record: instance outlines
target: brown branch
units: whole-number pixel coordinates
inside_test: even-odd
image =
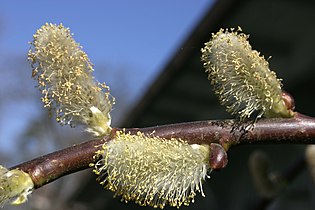
[[[194,122],[175,124],[145,128],[137,128],[125,129],[126,132],[135,133],[139,131],[149,135],[157,136],[168,139],[173,138],[180,138],[191,144],[197,143],[202,144],[218,143],[224,146],[226,149],[231,146],[253,143],[287,143],[308,144],[315,143],[315,118],[304,116],[297,113],[295,118],[285,119],[262,119],[256,122],[254,126],[250,123],[241,124],[233,120],[222,120]],[[96,161],[93,157],[99,148],[96,147],[100,145],[105,141],[109,141],[114,138],[115,132],[123,129],[119,128],[114,128],[111,135],[103,139],[93,140],[77,145],[37,158],[11,168],[18,168],[30,174],[36,189],[65,175],[89,168],[89,164]],[[252,128],[248,130],[244,129],[246,125]]]
[[[30,175],[34,183],[34,187],[38,188],[68,174],[74,173],[78,171],[83,170],[88,168],[90,163],[97,161],[94,158],[96,151],[100,149],[99,147],[103,141],[98,139],[99,140],[92,140],[60,150],[40,157],[34,159],[15,166],[10,169],[17,168],[22,170]]]
[[[252,121],[241,124],[234,120],[222,120],[202,121],[167,125],[145,128],[138,128],[126,129],[126,132],[135,133],[139,131],[149,135],[159,136],[167,139],[174,138],[180,138],[191,144],[197,143],[200,144],[219,143],[223,145],[227,144],[232,145],[237,145],[255,143],[285,143],[310,144],[315,143],[315,118],[308,117],[297,113],[294,118],[284,118],[262,119],[258,120],[254,125]],[[247,126],[249,130],[245,130]]]

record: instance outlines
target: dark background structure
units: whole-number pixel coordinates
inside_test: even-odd
[[[296,101],[296,110],[307,115],[314,116],[315,79],[315,40],[315,1],[307,0],[296,1],[292,0],[248,0],[244,1],[230,0],[218,0],[195,28],[187,39],[173,56],[155,81],[119,126],[124,127],[142,127],[190,121],[231,118],[219,104],[213,93],[200,59],[200,50],[210,37],[221,28],[241,27],[245,33],[250,34],[249,40],[252,46],[267,58],[273,56],[269,59],[270,67],[283,81],[283,88],[293,95]],[[229,153],[229,163],[226,169],[212,173],[212,177],[204,185],[206,197],[197,196],[195,203],[182,209],[234,209],[299,209],[310,210],[315,208],[315,185],[305,169],[292,183],[288,183],[287,188],[276,198],[264,208],[260,208],[261,198],[254,188],[248,168],[248,159],[251,153],[256,150],[262,150],[271,157],[271,171],[282,171],[304,155],[305,145],[249,145],[231,149]],[[151,207],[140,207],[132,203],[122,203],[119,198],[112,199],[113,193],[101,189],[92,176],[89,181],[82,186],[82,190],[75,195],[72,199],[90,203],[91,209],[148,209]]]

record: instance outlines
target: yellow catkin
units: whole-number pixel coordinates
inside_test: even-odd
[[[105,84],[97,82],[92,75],[93,67],[87,55],[79,44],[75,42],[69,29],[62,25],[50,24],[47,23],[37,30],[34,36],[28,56],[33,68],[32,76],[38,81],[38,87],[42,94],[42,101],[45,107],[56,112],[56,120],[62,125],[69,124],[73,126],[80,124],[86,125],[88,131],[97,136],[107,134],[111,129],[110,127],[111,119],[109,114],[112,108],[113,100],[109,93],[109,88]]]
[[[221,29],[218,33],[214,34],[209,42],[205,43],[205,47],[201,49],[202,55],[202,60],[207,73],[209,73],[209,79],[214,88],[214,90],[222,105],[226,106],[227,111],[238,116],[241,120],[251,117],[253,113],[256,113],[258,118],[263,115],[267,117],[292,117],[292,113],[287,108],[282,98],[281,83],[274,72],[269,70],[269,65],[263,56],[260,56],[259,52],[253,50],[248,41],[248,36],[242,33],[240,29],[236,30],[225,30]]]
[[[27,196],[33,191],[34,185],[29,175],[26,173],[22,171],[17,169],[9,170],[4,167],[0,165],[0,207],[4,207],[2,206],[10,202],[13,205],[18,205],[23,203],[27,201]]]
[[[176,139],[168,140],[156,137],[148,137],[141,133],[134,135],[122,132],[117,132],[114,140],[104,144],[103,149],[97,153],[104,157],[95,165],[95,173],[99,175],[98,179],[105,188],[115,192],[115,196],[121,196],[122,200],[126,201],[134,201],[139,204],[162,208],[167,204],[174,207],[179,207],[182,205],[189,205],[190,202],[194,202],[194,198],[199,191],[204,197],[202,183],[207,176],[207,172],[209,169],[209,146],[205,145],[191,145],[181,140]]]

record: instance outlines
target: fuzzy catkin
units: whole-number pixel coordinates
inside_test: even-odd
[[[3,207],[5,204],[10,203],[14,205],[18,205],[23,203],[27,200],[27,196],[31,193],[32,193],[34,186],[33,182],[28,174],[22,171],[17,169],[9,170],[4,167],[0,165],[0,207]]]
[[[232,30],[225,30],[221,29],[218,33],[212,35],[212,39],[204,45],[206,46],[201,50],[202,54],[202,60],[207,73],[209,73],[209,79],[219,100],[222,105],[226,106],[227,111],[234,115],[236,115],[242,120],[251,117],[255,112],[258,118],[263,115],[267,117],[291,117],[292,113],[287,108],[282,98],[281,83],[274,72],[269,70],[269,65],[263,56],[260,56],[259,52],[253,50],[248,41],[248,36],[242,33],[240,29],[238,31]]]
[[[73,126],[80,124],[86,125],[87,131],[92,133],[97,136],[101,136],[108,133],[111,130],[110,125],[111,121],[110,112],[112,108],[113,99],[109,93],[109,87],[102,83],[97,82],[92,75],[93,67],[87,55],[79,44],[75,42],[69,29],[61,25],[51,24],[46,24],[38,29],[34,36],[34,40],[31,43],[32,48],[29,52],[28,56],[33,68],[32,76],[38,81],[38,87],[43,95],[42,100],[44,106],[56,112],[56,120],[62,125],[69,124]]]
[[[178,207],[194,202],[194,198],[199,191],[204,197],[202,183],[207,176],[207,172],[209,169],[209,145],[191,145],[181,140],[176,139],[168,140],[156,137],[148,137],[140,132],[136,135],[127,134],[123,132],[117,132],[116,137],[113,141],[108,142],[103,145],[103,149],[98,152],[103,158],[95,166],[95,173],[100,176],[98,179],[104,187],[114,192],[116,196],[121,196],[124,201],[134,201],[139,204],[162,208],[167,204],[171,206]]]

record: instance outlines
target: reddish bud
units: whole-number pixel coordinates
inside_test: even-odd
[[[215,143],[211,143],[210,146],[210,161],[209,159],[210,168],[216,170],[220,169],[225,168],[228,162],[228,159],[227,154],[224,148],[219,144]]]

